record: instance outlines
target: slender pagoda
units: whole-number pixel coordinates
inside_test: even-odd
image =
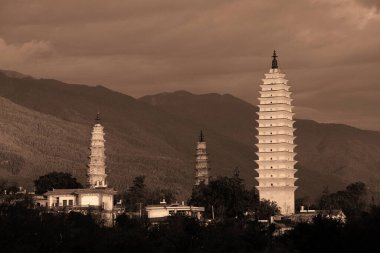
[[[98,113],[93,127],[92,134],[90,150],[89,162],[88,167],[88,183],[90,188],[107,188],[107,175],[105,171],[106,170],[105,161],[106,157],[105,156],[105,148],[104,129],[100,122],[100,114]]]
[[[296,171],[294,167],[296,163],[294,150],[296,146],[294,143],[295,136],[294,135],[295,128],[293,126],[294,122],[293,117],[294,116],[290,89],[288,82],[285,78],[285,74],[281,72],[278,66],[276,51],[273,52],[272,67],[262,80],[259,102],[258,123],[258,136],[257,153],[259,159],[255,161],[258,165],[257,173],[260,175],[256,178],[259,183],[257,187],[260,198],[276,202],[280,209],[282,215],[289,215],[294,213],[295,206],[294,193],[297,188],[294,184],[297,179],[295,176]]]
[[[202,181],[206,186],[209,182],[209,173],[210,167],[209,169],[208,155],[206,147],[206,143],[202,130],[201,131],[199,136],[199,140],[197,144],[196,155],[195,177],[195,185],[199,185]]]

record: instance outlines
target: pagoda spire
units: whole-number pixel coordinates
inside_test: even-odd
[[[90,152],[87,177],[88,175],[88,184],[90,188],[103,188],[107,187],[107,178],[105,160],[106,159],[105,154],[105,148],[104,129],[100,122],[100,113],[97,113],[97,117],[96,117],[94,126],[93,127],[90,148]]]
[[[276,50],[273,51],[272,60],[272,67],[270,68],[274,69],[278,69],[278,64],[277,57],[278,57],[276,53]]]
[[[199,142],[204,142],[204,137],[202,129],[200,132],[199,138]]]
[[[199,185],[203,182],[206,186],[209,182],[209,173],[210,167],[209,169],[208,155],[206,147],[206,144],[203,132],[201,129],[197,145],[196,154],[195,176],[195,185]]]
[[[100,116],[100,112],[97,112],[97,117],[96,115],[95,121],[96,123],[100,123],[101,119]]]

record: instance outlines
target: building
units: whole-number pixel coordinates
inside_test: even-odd
[[[87,174],[88,178],[88,188],[80,189],[54,189],[44,194],[47,196],[47,207],[52,211],[79,211],[84,213],[93,212],[100,215],[105,222],[106,225],[113,225],[114,209],[114,196],[117,192],[113,188],[108,188],[105,162],[104,129],[100,122],[100,116],[98,112],[95,124],[93,127],[91,140],[89,161]]]
[[[305,223],[312,223],[314,218],[318,216],[328,219],[334,220],[343,223],[347,222],[346,221],[346,216],[342,210],[341,209],[323,210],[310,210],[304,209],[304,206],[301,206],[300,212],[296,214],[295,214],[290,217],[293,222],[298,223],[302,222]]]
[[[48,201],[46,197],[47,196],[39,195],[35,195],[34,191],[32,194],[32,196],[33,202],[36,207],[47,207],[48,205]]]
[[[149,205],[145,208],[148,218],[149,219],[151,223],[157,223],[166,219],[170,216],[178,215],[182,216],[186,216],[196,218],[199,220],[202,219],[205,208],[203,207],[192,206],[184,205],[184,203],[180,204],[175,204],[167,205],[164,199],[159,205]]]
[[[60,207],[65,208],[71,208],[82,209],[91,208],[98,209],[106,211],[113,211],[113,196],[117,193],[113,189],[107,188],[85,188],[83,189],[54,189],[46,193],[48,206],[50,208]]]
[[[296,171],[294,167],[296,163],[295,159],[294,129],[293,110],[290,87],[284,73],[281,72],[278,66],[276,51],[274,50],[271,68],[262,81],[259,100],[258,125],[257,129],[258,133],[257,137],[258,141],[256,145],[258,149],[256,162],[258,166],[256,170],[260,176],[256,177],[258,183],[257,188],[259,192],[260,199],[265,199],[276,202],[280,209],[282,215],[290,215],[294,213],[295,206],[294,193],[297,187],[294,184],[297,179],[294,175]]]
[[[206,145],[206,143],[202,130],[201,130],[196,150],[196,155],[195,176],[195,185],[199,185],[203,182],[206,186],[209,182],[209,170],[210,170],[209,166],[208,155]]]

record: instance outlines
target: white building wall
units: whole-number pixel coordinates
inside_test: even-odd
[[[104,210],[112,210],[113,208],[113,195],[103,195],[102,198],[102,203]]]
[[[85,206],[89,205],[94,206],[99,206],[100,204],[100,195],[98,194],[94,195],[82,194],[84,195],[79,195],[79,201],[81,206]]]
[[[148,218],[160,218],[169,216],[169,210],[165,208],[158,208],[156,209],[152,209],[147,212],[148,214]]]

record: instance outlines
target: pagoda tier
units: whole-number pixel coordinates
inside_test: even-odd
[[[259,91],[260,94],[262,98],[268,98],[279,97],[283,97],[290,98],[290,96],[292,92],[284,90],[267,90],[265,91]]]
[[[292,143],[292,145],[295,138],[295,137],[288,134],[274,134],[270,135],[260,135],[258,139],[259,143],[271,143],[275,144],[282,143]]]
[[[293,152],[295,147],[296,147],[296,144],[286,143],[260,143],[256,144],[257,148],[258,146],[259,152],[270,152],[275,151],[273,152],[280,151],[289,151]]]
[[[294,107],[288,104],[263,104],[258,106],[261,112],[262,111],[270,111],[274,109],[276,110],[285,111],[291,112],[293,108]]]
[[[275,53],[273,57],[272,67],[263,80],[260,93],[259,104],[257,135],[258,142],[256,145],[258,149],[256,162],[259,167],[255,170],[259,173],[256,179],[259,183],[257,187],[261,199],[265,199],[276,202],[279,207],[282,214],[287,215],[294,213],[294,191],[298,188],[294,185],[296,180],[295,175],[296,171],[294,167],[296,163],[295,158],[296,154],[294,150],[296,146],[294,142],[295,137],[293,132],[295,131],[293,117],[294,116],[290,88],[284,74],[278,69],[276,57]]]
[[[288,173],[290,174],[283,174],[280,176],[279,176],[275,174],[268,174],[264,175],[267,177],[260,176],[262,177],[256,177],[256,179],[260,182],[259,186],[268,186],[266,187],[273,186],[294,186],[294,184],[297,179],[298,178],[294,178],[294,173],[292,174]]]
[[[270,160],[265,160],[267,161],[261,160],[256,160],[255,162],[257,163],[259,167],[257,168],[262,169],[284,169],[290,169],[294,168],[294,167],[297,162],[297,161],[292,160],[294,161],[287,160],[289,161]]]
[[[209,173],[210,167],[209,169],[208,155],[207,151],[206,144],[203,133],[201,131],[197,145],[196,154],[195,175],[195,185],[198,185],[202,183],[202,182],[207,185],[209,182]]]
[[[293,169],[294,170],[287,168],[265,168],[265,167],[261,169],[257,169],[255,170],[259,173],[263,173],[263,175],[271,175],[280,173],[284,173],[284,175],[292,174],[296,173],[297,170]]]
[[[294,128],[286,126],[270,126],[268,127],[260,127],[256,128],[259,134],[259,135],[263,136],[278,135],[286,135],[293,136],[293,134],[295,130]]]
[[[259,119],[257,120],[259,127],[269,127],[280,126],[284,126],[293,127],[294,122],[293,120],[285,119]]]
[[[90,188],[107,187],[107,180],[105,160],[106,159],[105,152],[105,147],[104,130],[103,126],[99,123],[100,119],[98,114],[96,123],[93,127],[90,149],[89,161],[88,168],[88,183]]]

